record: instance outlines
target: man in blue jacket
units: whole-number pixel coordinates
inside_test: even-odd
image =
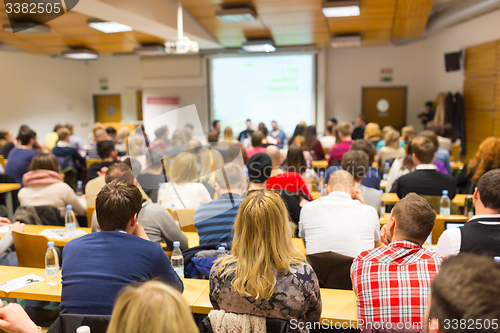
[[[61,309],[62,313],[111,315],[113,304],[121,288],[128,284],[150,280],[155,278],[167,283],[182,292],[183,288],[183,283],[173,269],[169,259],[159,244],[150,241],[141,225],[136,220],[142,206],[142,194],[136,186],[116,180],[105,185],[96,198],[96,213],[102,231],[89,234],[71,241],[63,248]]]

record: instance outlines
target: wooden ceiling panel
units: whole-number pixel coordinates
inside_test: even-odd
[[[324,22],[325,18],[322,12],[310,11],[306,11],[302,12],[296,12],[274,13],[266,13],[260,14],[260,17],[266,25],[281,24],[296,24],[303,23]]]
[[[421,37],[425,29],[434,1],[435,0],[399,0],[396,9],[396,16],[394,22],[392,37],[396,39],[401,38],[417,38]]]
[[[123,37],[132,42],[143,43],[143,44],[150,43],[156,43],[163,44],[165,41],[162,39],[155,36],[154,36],[136,31],[129,31],[131,32],[126,32],[122,33]]]
[[[424,17],[424,16],[428,17],[433,6],[434,0],[399,0],[397,5],[396,16],[399,17]]]
[[[324,47],[330,43],[330,33],[317,33],[313,34],[309,33],[303,33],[301,34],[291,34],[275,35],[274,39],[277,44],[282,46],[291,45],[301,45],[318,44]]]
[[[253,1],[256,10],[259,14],[288,12],[293,11],[322,12],[322,0],[258,0]]]
[[[307,33],[329,33],[328,27],[324,21],[318,21],[310,23],[291,24],[277,25],[270,25],[269,28],[273,35],[280,34],[293,34],[298,33],[296,34]]]

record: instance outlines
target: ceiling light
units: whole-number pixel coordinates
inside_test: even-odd
[[[167,54],[165,48],[165,46],[161,44],[144,44],[146,45],[141,45],[141,47],[135,49],[134,52],[139,55],[142,56],[154,56],[165,55]]]
[[[66,58],[82,60],[97,59],[99,56],[98,52],[94,50],[87,48],[83,47],[81,48],[75,48],[69,51],[65,51],[61,53],[62,56]]]
[[[3,31],[15,32],[19,32],[25,34],[31,34],[50,33],[50,26],[40,23],[33,21],[11,21],[11,24],[3,24]]]
[[[338,35],[332,38],[331,41],[331,46],[335,48],[348,47],[357,47],[361,46],[361,36],[358,34],[351,34],[349,35]]]
[[[133,29],[132,27],[122,24],[115,22],[109,22],[96,19],[89,19],[87,23],[91,27],[102,32],[107,33],[117,33],[121,32],[132,31]]]
[[[360,16],[360,8],[358,0],[350,0],[348,1],[324,1],[323,4],[323,9],[322,7],[323,12],[326,17],[341,17]]]
[[[276,49],[273,44],[274,44],[272,40],[270,39],[259,39],[255,40],[250,40],[242,44],[243,51],[244,50],[248,52],[275,52]]]
[[[223,9],[216,11],[216,17],[220,20],[226,22],[235,22],[254,21],[257,15],[255,11],[251,8],[247,7],[243,7],[241,8],[233,8]]]

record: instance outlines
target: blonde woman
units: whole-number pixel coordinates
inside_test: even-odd
[[[222,137],[221,142],[233,143],[237,142],[234,140],[233,131],[231,127],[227,126],[224,130],[223,135],[223,139]]]
[[[115,141],[115,147],[117,151],[121,154],[126,154],[127,150],[127,140],[131,133],[131,132],[130,128],[126,126],[121,126],[117,133],[117,135]]]
[[[385,146],[381,148],[378,154],[378,158],[379,166],[382,168],[386,161],[391,158],[398,158],[406,156],[406,150],[400,146],[400,135],[398,131],[394,130],[389,130],[384,137]]]
[[[162,185],[159,190],[158,195],[158,203],[166,208],[171,208],[173,203],[177,209],[194,209],[212,200],[207,189],[202,183],[193,183],[198,176],[198,166],[194,155],[186,152],[182,152],[175,157],[170,167],[169,173],[170,177],[170,182]]]
[[[364,139],[370,141],[375,147],[377,144],[381,139],[382,134],[381,133],[380,126],[376,123],[368,123],[365,128],[364,135]]]
[[[317,276],[303,254],[292,244],[292,231],[288,223],[287,208],[277,193],[271,190],[255,190],[250,192],[240,206],[234,225],[233,247],[230,255],[216,261],[210,272],[210,299],[214,309],[240,314],[246,314],[289,321],[293,319],[302,322],[315,322],[320,320],[322,305]]]
[[[417,135],[415,130],[413,126],[411,125],[407,126],[405,126],[403,127],[401,132],[402,134],[400,140],[401,141],[402,141],[406,144],[404,145],[408,144],[411,139]]]

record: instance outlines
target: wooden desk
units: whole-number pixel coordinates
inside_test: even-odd
[[[321,196],[320,192],[311,192],[311,195],[314,200],[319,199]]]
[[[451,169],[454,171],[460,169],[462,169],[464,167],[464,163],[459,161],[457,162],[452,162],[454,161],[450,162]]]
[[[380,184],[380,188],[381,190],[385,190],[387,186],[387,180],[381,180]]]
[[[1,183],[0,186],[0,193],[5,193],[6,195],[6,199],[7,217],[10,221],[11,220],[13,216],[13,206],[12,191],[16,190],[21,188],[21,185],[16,183]]]
[[[54,226],[34,225],[30,225],[26,224],[24,227],[24,232],[34,234],[38,234],[44,230],[47,229],[64,229],[64,227]],[[69,238],[61,240],[51,239],[49,237],[49,241],[54,241],[54,245],[57,246],[64,247],[67,243],[73,239],[77,238],[79,237],[75,237],[73,238]],[[87,233],[91,233],[91,228],[77,228],[84,231]],[[0,234],[0,238],[3,237],[4,234]]]
[[[312,164],[311,164],[313,168],[328,168],[328,161],[326,160],[323,160],[319,161],[312,161]]]
[[[396,204],[399,200],[399,198],[396,193],[385,193],[381,196],[384,201],[386,205],[392,205]],[[452,201],[459,207],[464,207],[465,201],[466,196],[471,196],[468,194],[456,194]]]
[[[456,194],[452,201],[459,207],[464,207],[465,203],[465,198],[468,196],[473,196],[470,194]]]

